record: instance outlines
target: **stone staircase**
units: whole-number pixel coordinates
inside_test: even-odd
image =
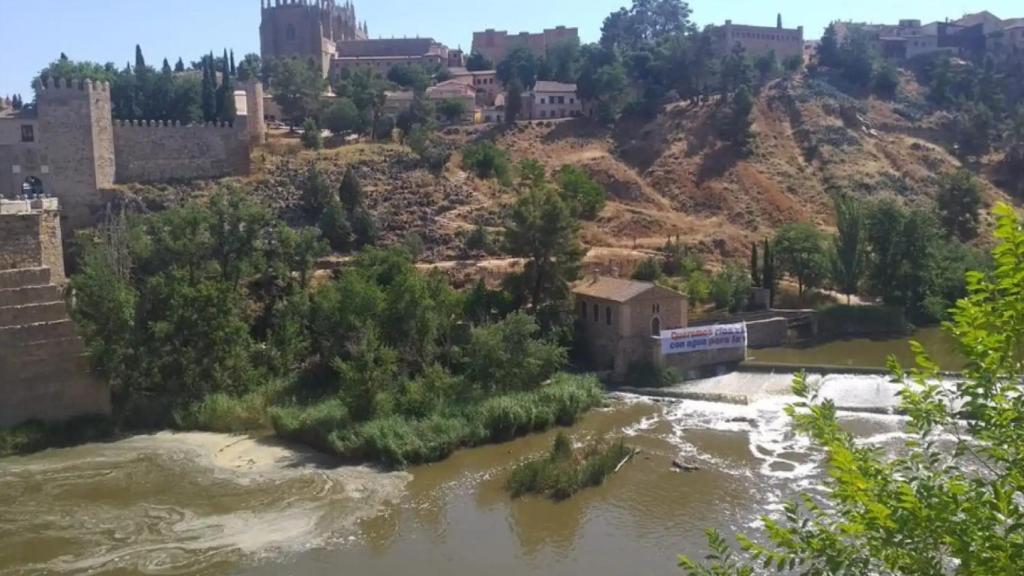
[[[89,414],[109,414],[111,409],[109,390],[89,373],[82,340],[77,336],[63,300],[60,287],[52,283],[50,268],[0,269],[0,428],[33,419],[58,420]]]

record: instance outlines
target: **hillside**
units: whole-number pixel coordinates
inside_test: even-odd
[[[750,153],[742,156],[716,139],[712,103],[672,103],[650,122],[622,122],[612,131],[583,119],[521,124],[511,131],[487,126],[446,130],[445,144],[454,150],[471,141],[491,137],[517,161],[532,157],[552,169],[568,164],[584,167],[609,193],[609,203],[597,221],[584,225],[584,240],[593,250],[587,267],[626,268],[676,235],[712,260],[746,258],[748,246],[787,222],[808,221],[827,229],[833,219],[830,192],[843,190],[866,199],[891,196],[911,206],[933,203],[937,176],[962,165],[949,153],[942,115],[923,115],[916,101],[919,89],[905,76],[898,103],[850,98],[821,80],[776,80],[757,96],[753,115],[755,135]],[[460,169],[458,153],[440,175],[424,170],[409,149],[396,145],[363,144],[314,153],[300,150],[295,140],[275,140],[257,155],[257,173],[241,181],[293,223],[304,223],[298,208],[301,182],[310,164],[316,162],[336,186],[347,166],[353,166],[365,188],[368,206],[376,217],[385,243],[397,243],[415,234],[424,244],[424,261],[483,260],[484,254],[465,254],[462,237],[476,225],[500,228],[503,211],[515,194],[491,181],[481,181]],[[217,183],[196,183],[184,186],[133,186],[118,188],[117,194],[152,209],[208,192]],[[986,204],[1010,198],[986,177],[992,172],[983,162],[972,168],[986,181]]]

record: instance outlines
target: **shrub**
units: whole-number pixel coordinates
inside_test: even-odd
[[[314,119],[308,118],[303,125],[303,132],[301,136],[301,140],[305,148],[315,150],[319,150],[323,148],[323,140],[321,131]]]
[[[652,257],[640,262],[634,270],[632,275],[632,279],[642,281],[652,282],[662,277],[661,263],[656,259]]]
[[[555,500],[567,499],[584,488],[599,486],[632,451],[622,440],[609,444],[601,439],[579,450],[573,449],[570,439],[561,431],[556,437],[547,457],[525,462],[513,468],[506,481],[506,488],[514,498],[527,494],[545,494]]]
[[[478,178],[485,179],[495,178],[504,183],[508,183],[510,179],[510,165],[507,153],[491,142],[484,142],[477,144],[467,145],[463,150],[463,165],[474,173]]]
[[[201,402],[179,412],[175,419],[180,428],[226,433],[236,433],[269,429],[270,425],[267,413],[268,395],[263,390],[239,397],[221,393],[206,396]]]
[[[336,398],[308,407],[286,407],[270,409],[269,416],[276,434],[284,439],[303,443],[327,452],[334,452],[334,447],[328,440],[332,434],[351,426],[351,420],[346,404],[341,400]]]

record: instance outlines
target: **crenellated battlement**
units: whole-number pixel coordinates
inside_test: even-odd
[[[37,93],[41,93],[51,91],[67,91],[98,92],[109,93],[110,89],[109,83],[105,81],[95,81],[88,79],[81,79],[61,78],[51,79],[48,78],[44,79],[37,79],[34,83],[34,87]]]
[[[218,129],[233,129],[241,124],[237,122],[217,122],[195,123],[181,123],[177,121],[159,120],[130,120],[118,119],[113,121],[115,127],[125,128],[129,127],[140,128],[161,128],[199,130]]]

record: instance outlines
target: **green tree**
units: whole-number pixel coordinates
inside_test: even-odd
[[[799,297],[803,298],[805,290],[815,288],[827,277],[828,264],[823,234],[813,225],[803,223],[785,225],[777,231],[773,243],[773,247],[780,271],[789,274],[797,280]]]
[[[750,273],[752,282],[752,286],[760,286],[762,281],[757,243],[753,243],[752,247],[750,265]]]
[[[823,66],[835,68],[840,67],[842,63],[838,38],[834,23],[830,23],[826,29],[821,39],[817,52],[819,64]]]
[[[773,306],[777,287],[776,260],[769,241],[766,238],[764,241],[762,275],[761,287],[769,289],[769,307]]]
[[[518,78],[513,78],[507,85],[507,90],[505,106],[505,122],[509,125],[514,125],[523,109],[523,102],[522,98],[523,86]]]
[[[592,220],[596,219],[604,207],[606,199],[606,191],[583,170],[569,165],[565,165],[559,169],[555,176],[562,198],[575,217],[584,220]]]
[[[833,250],[831,254],[831,278],[835,289],[846,295],[849,304],[850,296],[858,292],[865,270],[866,263],[865,232],[865,215],[859,200],[847,195],[837,195],[834,199],[834,206],[836,217],[837,234],[833,239]]]
[[[273,61],[270,67],[270,80],[274,101],[280,106],[285,117],[294,122],[305,120],[315,111],[319,108],[319,100],[324,91],[325,85],[320,71],[313,63],[297,58],[281,58]]]
[[[365,196],[360,182],[353,169],[348,167],[339,188],[339,198],[351,227],[356,247],[372,246],[376,243],[377,235],[376,225],[370,213],[364,205]]]
[[[741,86],[736,92],[727,108],[727,115],[721,126],[722,137],[741,150],[747,150],[750,144],[752,123],[751,114],[753,110],[754,103],[752,95],[746,86]]]
[[[562,347],[538,339],[540,328],[534,318],[522,313],[514,313],[498,323],[483,326],[473,330],[470,341],[463,354],[467,378],[480,389],[487,392],[504,392],[534,390],[565,366],[567,359],[566,352]]]
[[[312,218],[318,218],[326,209],[336,197],[333,193],[326,175],[321,171],[314,161],[308,168],[300,184],[302,206],[305,213]]]
[[[1019,278],[1024,274],[1024,228],[1011,207],[998,206],[996,269],[992,274],[969,273],[969,293],[953,310],[953,321],[946,326],[967,361],[963,376],[944,383],[937,366],[920,344],[913,344],[918,366],[907,376],[894,359],[890,361],[894,380],[904,383],[899,409],[909,417],[904,429],[910,437],[896,449],[882,450],[861,443],[839,423],[835,402],[824,398],[802,373],[792,387],[801,400],[787,410],[797,431],[825,452],[825,488],[784,506],[784,518],[764,517],[766,544],[740,537],[740,551],[735,551],[717,531],[708,533],[712,553],[705,564],[683,557],[679,565],[691,576],[759,573],[767,570],[821,574],[1013,574],[1019,572],[1024,551],[1024,506],[1017,495],[1024,493],[1024,434],[1019,426],[1024,368],[1024,292]]]
[[[793,75],[800,71],[804,65],[804,60],[803,56],[797,55],[787,57],[783,61],[783,69],[789,74]]]
[[[918,210],[907,212],[890,200],[883,200],[872,207],[867,218],[866,239],[870,254],[867,278],[872,292],[882,298],[887,304],[899,306],[915,316],[919,311],[932,286],[932,275],[935,265],[937,238],[937,226],[931,214]]]
[[[217,91],[218,105],[218,119],[223,122],[233,122],[236,115],[236,108],[234,94],[235,90],[233,74],[231,74],[227,58],[225,58],[221,73],[222,82]]]
[[[262,60],[258,54],[250,53],[245,55],[237,67],[237,77],[240,82],[246,82],[263,79],[263,65]]]
[[[465,116],[468,110],[464,101],[455,99],[444,99],[437,106],[437,110],[446,121],[450,123],[454,123],[462,120]]]
[[[960,155],[977,156],[986,154],[990,151],[993,131],[995,127],[995,117],[989,108],[980,102],[970,102],[959,111],[954,117],[952,127],[957,140],[957,150]]]
[[[540,319],[545,331],[552,329],[564,319],[564,315],[571,315],[570,283],[579,278],[581,262],[584,252],[578,237],[578,224],[558,193],[549,186],[530,188],[521,195],[512,209],[505,231],[505,250],[510,256],[524,258],[526,262],[522,271],[507,280],[507,286],[519,305],[531,309]]]
[[[750,296],[751,280],[749,275],[742,265],[730,261],[720,272],[713,276],[710,282],[710,297],[718,309],[724,309],[734,313],[743,310],[746,306]]]
[[[769,50],[769,52],[758,57],[754,61],[754,67],[758,74],[760,84],[765,85],[779,73],[779,63],[774,50]]]
[[[520,93],[523,89],[531,89],[536,82],[539,64],[537,57],[528,49],[524,47],[516,47],[509,52],[504,60],[497,65],[496,72],[497,77],[511,94],[512,88],[512,82],[515,80],[519,82]]]
[[[898,71],[895,66],[888,62],[884,62],[875,69],[872,81],[872,85],[874,93],[883,98],[890,99],[895,99],[900,82]]]
[[[349,132],[362,132],[365,128],[364,116],[359,111],[351,99],[345,98],[336,98],[325,110],[322,115],[324,126],[334,134],[341,134]]]
[[[982,191],[980,182],[966,169],[961,169],[941,176],[938,183],[938,192],[936,198],[937,208],[940,221],[947,232],[962,240],[970,240],[977,236],[980,217],[979,213],[982,201],[981,196]]]
[[[417,94],[421,94],[425,92],[430,83],[430,77],[422,66],[415,64],[401,64],[390,68],[387,75],[387,79],[404,88],[411,89]]]
[[[134,67],[137,72],[141,70],[145,70],[147,67],[145,59],[140,45],[138,43],[135,48],[135,65]]]
[[[468,145],[463,149],[463,167],[472,170],[476,177],[483,179],[496,178],[500,181],[506,182],[510,180],[510,167],[507,153],[490,141],[486,141]]]
[[[473,52],[466,61],[466,69],[469,71],[483,71],[492,70],[495,64],[489,60],[484,56],[477,52]]]
[[[306,119],[302,127],[301,141],[304,147],[311,150],[321,150],[323,147],[323,139],[322,132],[315,119],[310,117]]]

